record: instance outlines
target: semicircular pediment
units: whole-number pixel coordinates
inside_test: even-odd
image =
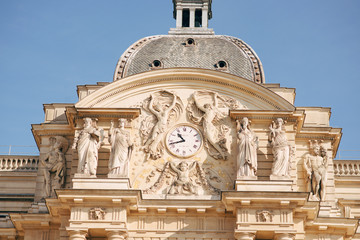
[[[199,91],[203,90],[212,91],[239,101],[246,109],[257,110],[279,110],[292,111],[295,109],[293,105],[280,96],[261,85],[245,79],[224,72],[201,69],[175,68],[171,69],[156,70],[131,76],[107,85],[84,98],[75,105],[76,108],[127,108],[137,106],[153,92],[163,90],[174,91],[182,98],[186,99],[195,91]]]

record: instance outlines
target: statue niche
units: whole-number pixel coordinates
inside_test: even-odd
[[[183,110],[183,104],[180,98],[174,93],[166,90],[162,90],[151,94],[149,98],[144,101],[143,105],[143,109],[152,114],[143,120],[140,128],[140,132],[142,137],[144,146],[143,148],[146,153],[148,153],[151,159],[155,160],[162,157],[164,147],[163,138],[166,131],[173,123],[177,121],[180,116]]]
[[[43,167],[44,180],[45,188],[45,197],[54,197],[55,195],[54,189],[59,189],[63,186],[65,182],[66,170],[66,164],[65,153],[67,152],[69,144],[67,139],[61,136],[57,136],[55,137],[50,137],[50,150],[45,155],[41,155],[40,162]]]
[[[205,174],[203,170],[200,166],[198,162],[192,162],[190,165],[187,161],[182,161],[177,165],[172,162],[167,162],[164,167],[158,179],[153,186],[143,192],[146,194],[154,194],[161,193],[173,195],[199,195],[219,193],[219,190],[210,185],[206,179]]]
[[[114,128],[114,124],[111,120],[111,126],[109,130],[109,141],[111,145],[111,150],[109,162],[108,166],[109,170],[108,177],[128,177],[128,167],[132,152],[133,148],[133,144],[130,139],[130,132],[126,131],[125,128],[126,119],[119,119],[119,128]]]
[[[187,113],[190,120],[195,123],[202,126],[205,139],[205,144],[204,144],[207,149],[209,154],[215,159],[220,160],[227,160],[228,154],[228,149],[226,145],[226,135],[229,130],[226,121],[228,117],[225,113],[221,112],[219,108],[227,107],[229,109],[246,109],[246,107],[242,105],[234,99],[228,97],[220,96],[218,93],[209,91],[195,91],[192,96],[187,107]]]
[[[310,186],[310,191],[311,193],[309,199],[317,201],[325,200],[325,192],[326,176],[328,164],[328,159],[325,147],[321,143],[321,145],[316,141],[309,141],[311,154],[306,154],[304,161],[304,167],[306,171],[307,178],[307,182],[309,182]]]
[[[77,171],[78,173],[87,175],[91,177],[96,177],[96,174],[98,162],[98,150],[102,144],[104,139],[104,133],[103,129],[97,127],[96,120],[92,120],[91,118],[83,118],[84,122],[83,129],[78,132],[76,132],[73,145],[72,147],[74,150],[77,149],[78,155],[78,167]]]

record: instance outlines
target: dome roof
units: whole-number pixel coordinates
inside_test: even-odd
[[[238,38],[220,35],[162,35],[158,36],[153,36],[144,38],[136,42],[126,50],[119,60],[115,70],[114,81],[136,74],[157,69],[172,68],[200,68],[221,71],[229,73],[257,83],[265,83],[265,79],[261,63],[255,52],[245,43]]]

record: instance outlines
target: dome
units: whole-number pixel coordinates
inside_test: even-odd
[[[176,68],[194,68],[207,69],[226,72],[257,83],[265,83],[265,78],[261,63],[255,52],[244,42],[238,38],[221,35],[158,35],[144,38],[136,42],[126,50],[119,60],[116,67],[114,77],[114,81],[136,74],[159,69]]]

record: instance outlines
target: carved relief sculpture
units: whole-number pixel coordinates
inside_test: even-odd
[[[170,162],[170,166],[173,171],[176,172],[177,176],[175,180],[171,186],[170,189],[168,193],[171,194],[197,194],[197,192],[192,183],[190,177],[190,172],[192,172],[195,168],[196,166],[194,161],[190,166],[184,161],[183,161],[177,166],[172,162]]]
[[[158,192],[161,188],[166,187],[165,193],[168,194],[191,195],[200,195],[200,188],[204,194],[204,192],[215,193],[219,193],[219,190],[211,186],[205,176],[204,172],[201,168],[198,162],[194,162],[190,164],[185,161],[183,161],[176,165],[172,162],[167,162],[165,165],[163,170],[158,179],[153,186],[143,192],[146,194],[153,194]]]
[[[205,142],[205,146],[208,150],[209,153],[213,158],[226,160],[227,156],[228,150],[226,146],[226,138],[225,134],[229,131],[229,127],[224,124],[225,118],[228,116],[219,110],[220,104],[223,108],[225,105],[229,109],[237,108],[240,109],[244,109],[246,108],[239,103],[233,99],[226,97],[220,96],[218,93],[209,91],[195,91],[192,96],[192,98],[189,102],[187,109],[189,119],[195,123],[201,125],[203,128],[204,135],[206,140]]]
[[[310,193],[311,191],[310,199],[318,201],[324,200],[325,194],[326,175],[327,171],[328,164],[328,160],[325,147],[321,145],[316,141],[309,141],[311,154],[306,154],[304,161],[304,167],[306,171],[307,176],[310,183]]]
[[[89,118],[84,118],[84,125],[82,130],[75,136],[73,146],[73,150],[77,149],[78,153],[78,173],[89,175],[92,177],[96,177],[97,166],[98,162],[98,150],[102,143],[104,136],[103,130],[96,126],[96,121]]]
[[[89,210],[89,220],[104,220],[105,218],[105,210],[101,208],[93,208]]]
[[[45,189],[45,197],[51,197],[55,196],[54,189],[58,189],[64,186],[64,180],[66,173],[66,163],[65,154],[67,150],[69,145],[68,140],[61,136],[54,137],[50,137],[50,151],[40,158],[40,162],[44,168],[43,170],[45,181],[44,179]]]
[[[111,175],[116,175],[120,177],[128,177],[128,164],[131,158],[132,151],[133,147],[133,144],[130,139],[130,134],[125,128],[126,119],[119,119],[119,128],[114,128],[114,124],[111,120],[111,126],[109,132],[109,141],[111,145],[111,150],[109,162],[109,172],[108,176]]]
[[[265,210],[260,210],[262,211],[257,211],[256,214],[256,221],[259,222],[272,222],[273,220],[273,216],[272,212]]]
[[[272,172],[271,177],[283,177],[288,178],[290,170],[290,160],[291,148],[288,143],[285,131],[284,126],[283,127],[284,122],[282,118],[277,118],[276,121],[271,124],[269,128],[270,130],[270,136],[269,140],[272,147],[273,156],[274,160],[273,161]]]
[[[143,106],[144,109],[150,112],[152,116],[145,119],[140,130],[142,134],[143,138],[144,146],[144,151],[149,153],[150,158],[155,160],[161,157],[163,151],[164,145],[162,142],[165,133],[171,123],[178,118],[183,109],[183,105],[180,98],[174,93],[166,90],[164,90],[151,94],[150,98]]]
[[[238,147],[237,166],[238,170],[237,171],[237,177],[255,177],[257,170],[257,156],[258,142],[258,138],[250,128],[248,118],[244,117],[241,121],[237,120],[237,125],[238,135],[237,133],[238,141]]]

